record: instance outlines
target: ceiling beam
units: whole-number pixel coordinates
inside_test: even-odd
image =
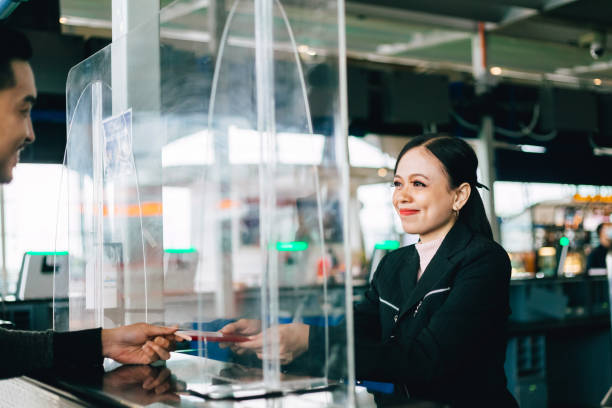
[[[468,0],[456,1],[458,0],[439,0],[435,2],[428,0],[413,0],[409,1],[399,0],[352,0],[349,2],[385,7],[397,10],[403,10],[424,13],[437,16],[444,16],[474,21],[500,22],[503,17],[508,7],[503,5],[491,4],[491,2],[476,2]]]
[[[502,20],[498,23],[487,24],[487,30],[495,30],[534,17],[578,1],[580,0],[546,0],[542,3],[541,3],[539,8],[533,8],[511,7]]]
[[[399,8],[370,4],[366,1],[346,1],[346,15],[353,15],[368,18],[377,18],[401,22],[409,22],[464,31],[474,32],[476,29],[476,24],[474,20],[443,15],[409,10],[405,8]]]
[[[408,42],[400,42],[389,44],[382,44],[377,46],[377,53],[384,55],[395,55],[411,51],[433,47],[448,43],[468,39],[474,35],[470,33],[458,32],[436,32],[428,34],[422,34],[416,35]]]
[[[542,9],[543,12],[547,12],[567,5],[578,1],[580,0],[547,0],[543,6]]]

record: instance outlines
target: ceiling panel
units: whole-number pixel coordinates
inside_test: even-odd
[[[580,44],[580,38],[595,28],[599,30],[612,28],[612,0],[365,0],[352,0],[347,3],[346,29],[348,53],[351,57],[411,65],[455,67],[458,71],[469,71],[471,64],[471,39],[476,34],[476,21],[495,23],[489,25],[487,53],[489,65],[496,65],[519,73],[523,72],[527,78],[542,78],[547,75],[562,75],[591,80],[600,77],[604,86],[612,86],[612,30],[608,30],[608,50],[600,60],[594,60],[589,56],[588,47]],[[61,17],[79,17],[82,23],[66,24],[63,31],[86,35],[110,35],[111,0],[61,0]],[[206,24],[198,23],[198,19],[206,20],[206,8],[175,23],[171,28],[179,31],[199,26],[199,30],[206,31]],[[88,21],[106,24],[105,28],[87,27]],[[287,0],[286,7],[291,7],[291,0]],[[329,30],[335,30],[331,20]],[[226,1],[226,8],[234,3]],[[184,0],[188,3],[196,0]]]
[[[580,0],[558,8],[547,13],[547,15],[561,19],[583,26],[589,26],[593,28],[609,29],[612,28],[612,1],[608,0]]]

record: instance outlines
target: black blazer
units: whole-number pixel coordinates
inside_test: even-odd
[[[409,396],[450,402],[456,405],[508,407],[518,406],[506,387],[504,368],[507,320],[510,313],[509,296],[510,262],[506,251],[494,241],[474,233],[465,225],[458,221],[449,232],[418,282],[416,278],[419,265],[419,257],[414,245],[395,250],[382,259],[365,294],[365,300],[355,306],[354,314],[356,369],[356,379],[392,382]]]

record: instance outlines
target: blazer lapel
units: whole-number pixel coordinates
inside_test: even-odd
[[[401,298],[404,299],[408,298],[412,294],[417,283],[417,275],[419,267],[419,256],[414,245],[412,245],[409,250],[409,251],[401,268],[399,268],[400,272],[399,280],[402,294]]]
[[[438,281],[445,275],[452,270],[455,264],[451,259],[454,254],[465,247],[472,236],[472,232],[462,222],[456,222],[452,229],[448,233],[444,239],[440,247],[428,265],[422,276],[414,287],[406,302],[404,302],[400,308],[400,318],[421,300],[429,291],[433,289]],[[417,264],[416,269],[419,269],[418,253],[416,254]]]
[[[386,266],[391,273],[382,275],[379,279],[379,293],[381,298],[391,303],[401,309],[404,300],[412,291],[415,285],[418,265],[418,255],[413,245],[402,249],[405,253],[391,264]]]

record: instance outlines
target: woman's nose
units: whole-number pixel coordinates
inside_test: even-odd
[[[399,202],[410,202],[412,201],[412,197],[409,191],[405,186],[404,188],[397,190],[396,191],[396,196]]]

